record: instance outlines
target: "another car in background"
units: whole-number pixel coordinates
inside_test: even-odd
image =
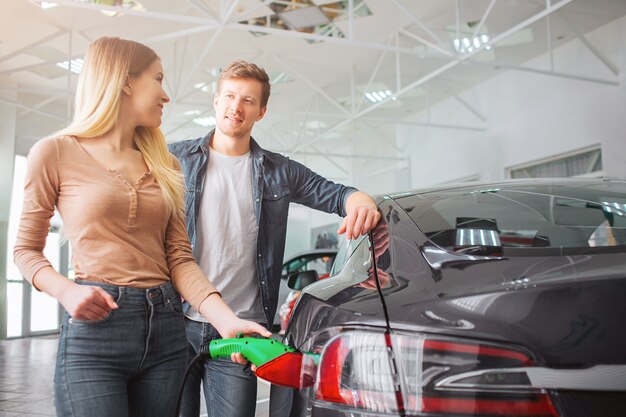
[[[436,189],[388,196],[378,201],[383,218],[370,237],[358,239],[340,251],[329,278],[307,286],[298,299],[284,341],[305,353],[300,362],[280,372],[297,372],[284,416],[465,416],[602,417],[624,415],[626,400],[626,185],[624,181],[561,179],[517,181]]]
[[[287,285],[287,281],[290,275],[296,273],[310,270],[314,270],[321,276],[328,276],[337,253],[337,249],[315,249],[294,255],[285,260],[283,266],[278,301],[278,310],[275,316],[273,328],[278,331],[281,327],[280,309],[293,291]]]

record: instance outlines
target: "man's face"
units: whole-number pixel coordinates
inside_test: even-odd
[[[259,81],[252,79],[243,79],[233,78],[222,81],[220,89],[214,99],[214,106],[216,114],[216,119],[217,129],[225,135],[234,138],[245,138],[249,136],[253,127],[255,122],[261,120],[265,113],[267,107],[261,107],[262,85]]]

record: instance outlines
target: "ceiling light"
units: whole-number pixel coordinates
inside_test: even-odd
[[[52,8],[58,6],[58,4],[53,2],[44,1],[34,0],[29,0],[30,2],[31,3],[40,7],[44,10]]]
[[[201,111],[199,110],[191,110],[183,112],[183,115],[188,116],[193,116],[201,114]]]
[[[194,89],[195,88],[202,91],[203,92],[207,93],[211,93],[211,83],[204,82],[202,83],[198,83],[194,85]]]
[[[216,125],[216,121],[215,117],[210,116],[208,117],[201,117],[193,119],[194,123],[203,127],[211,127]]]
[[[271,85],[273,85],[294,81],[293,77],[291,77],[288,73],[284,72],[273,72],[269,74],[271,81]]]
[[[455,50],[460,54],[464,53],[468,53],[478,49],[489,42],[490,39],[488,35],[483,34],[475,37],[469,37],[457,38],[453,39],[453,45]],[[489,50],[493,47],[490,45],[486,45],[484,49]]]
[[[122,9],[121,11],[107,10],[99,10],[102,14],[108,17],[112,17],[119,16],[123,15],[123,9],[133,10],[138,11],[146,11],[145,7],[138,2],[133,0],[73,0],[77,2],[93,4],[104,6],[112,7]]]
[[[83,59],[79,58],[75,59],[70,60],[72,61],[65,61],[59,62],[56,64],[57,66],[70,71],[73,73],[79,74],[83,67],[83,63],[84,65]]]
[[[373,103],[381,102],[382,101],[392,96],[392,92],[389,90],[379,90],[381,91],[377,91],[365,93],[366,98],[372,102]],[[392,100],[396,100],[396,97],[392,97]]]
[[[281,13],[278,15],[280,19],[284,21],[287,25],[293,29],[299,29],[311,27],[330,23],[330,20],[319,7],[311,6],[296,9]]]

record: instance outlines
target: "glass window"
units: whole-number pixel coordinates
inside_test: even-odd
[[[7,337],[14,337],[27,336],[33,332],[51,331],[58,328],[59,304],[55,299],[44,293],[38,291],[24,281],[18,269],[13,262],[13,252],[19,226],[19,222],[22,210],[23,200],[23,192],[27,162],[25,157],[16,155],[15,160],[10,217],[8,231],[6,277],[7,275]],[[60,272],[60,247],[59,230],[60,218],[57,213],[51,222],[52,226],[45,245],[44,254],[50,261],[56,270]]]
[[[526,183],[502,185],[496,188],[469,188],[424,194],[397,199],[422,232],[435,244],[451,251],[473,254],[513,256],[527,254],[572,253],[581,252],[590,253],[592,248],[602,251],[626,250],[626,183],[615,181],[582,181],[559,183]]]
[[[8,228],[6,262],[7,292],[7,337],[17,337],[22,336],[22,326],[23,292],[25,284],[20,272],[13,262],[13,252],[16,239],[23,202],[23,192],[26,170],[26,158],[22,156],[16,156],[14,162],[14,172],[12,190],[10,216]]]
[[[297,272],[301,272],[309,270],[316,270],[320,276],[329,274],[333,262],[335,257],[335,253],[329,252],[325,253],[305,255],[292,260],[283,267],[283,276],[285,276]]]
[[[37,332],[54,330],[59,327],[58,316],[58,302],[54,298],[43,292],[38,291],[33,287],[31,287],[31,307],[30,328],[31,332]],[[44,249],[44,254],[51,263],[56,272],[60,270],[60,237],[58,232],[49,233],[46,241],[46,245]]]
[[[591,151],[586,151],[578,154],[560,158],[545,162],[533,164],[510,170],[510,177],[514,179],[525,178],[561,178],[585,175],[602,171],[602,154],[600,149],[596,149]]]
[[[331,269],[330,274],[331,276],[335,275],[340,271],[341,271],[346,262],[350,257],[359,245],[367,236],[361,236],[355,240],[348,241],[344,239],[339,242],[339,250],[336,256]]]

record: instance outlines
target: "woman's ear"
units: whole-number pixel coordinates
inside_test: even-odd
[[[127,77],[123,87],[123,93],[129,96],[132,95],[132,86],[130,80],[131,79]]]

